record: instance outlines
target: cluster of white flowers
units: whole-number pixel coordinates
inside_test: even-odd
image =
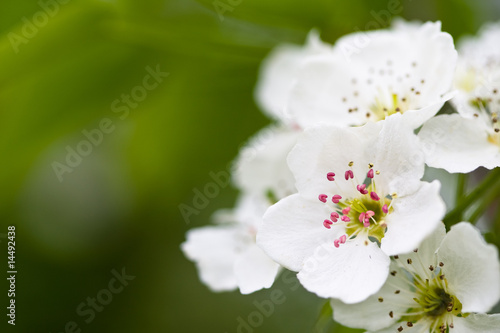
[[[457,53],[451,35],[441,31],[440,22],[412,23],[397,20],[390,29],[350,34],[331,45],[322,42],[315,31],[310,33],[305,46],[283,45],[274,50],[264,62],[256,91],[256,101],[275,123],[252,138],[235,161],[233,181],[242,193],[234,210],[215,213],[217,225],[190,230],[182,249],[188,258],[196,262],[202,281],[215,291],[239,289],[244,294],[271,287],[281,267],[294,271],[305,289],[331,301],[334,319],[344,325],[376,332],[500,332],[500,314],[486,314],[500,299],[500,267],[497,248],[485,242],[479,230],[469,222],[451,221],[448,234],[442,221],[448,208],[440,197],[440,181],[422,182],[426,164],[453,173],[468,173],[480,167],[491,169],[500,167],[500,25],[487,25],[478,37],[464,40]],[[446,102],[458,112],[438,115]],[[352,48],[360,38],[364,40],[363,48]]]

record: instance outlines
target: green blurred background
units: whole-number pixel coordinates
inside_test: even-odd
[[[192,205],[195,189],[202,189],[211,179],[208,173],[224,171],[241,146],[251,135],[270,122],[258,109],[253,99],[259,64],[273,46],[283,42],[302,44],[309,29],[318,28],[324,41],[333,42],[341,35],[368,27],[383,27],[389,24],[386,14],[390,5],[401,9],[399,15],[407,19],[442,20],[444,29],[456,38],[474,32],[485,22],[500,19],[499,1],[448,0],[444,1],[353,0],[349,1],[315,0],[198,0],[61,0],[23,1],[3,0],[0,9],[0,150],[2,159],[0,177],[0,233],[7,234],[7,225],[15,225],[17,254],[16,327],[9,326],[3,309],[0,331],[33,332],[181,332],[237,332],[238,317],[247,318],[256,308],[254,303],[269,299],[271,290],[281,289],[287,299],[254,332],[325,332],[333,327],[315,324],[324,301],[302,290],[291,273],[281,277],[272,289],[245,296],[237,292],[213,294],[199,281],[194,264],[184,257],[179,248],[187,229],[208,224],[213,211],[233,205],[237,192],[229,186],[186,222],[178,211],[181,203]],[[88,322],[76,312],[79,305],[107,288],[114,271],[122,272],[136,277]],[[111,127],[89,148],[80,145],[86,133],[99,128],[104,120]],[[79,147],[91,152],[71,168],[60,169],[70,150]],[[149,68],[166,72],[152,90],[140,90]],[[0,235],[0,266],[5,277],[7,258],[6,239]],[[123,95],[144,92],[148,93],[124,109]],[[8,305],[6,279],[0,283],[1,309]],[[73,320],[79,329],[66,328]],[[336,332],[349,332],[337,326]],[[60,177],[53,170],[58,164]]]

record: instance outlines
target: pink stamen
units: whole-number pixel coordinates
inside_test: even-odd
[[[368,190],[366,190],[366,184],[361,184],[363,185],[357,185],[357,190],[362,194],[367,194],[368,192]]]
[[[364,212],[360,214],[359,217],[359,221],[363,223],[365,221],[365,217],[366,215]]]
[[[370,169],[367,174],[367,177],[373,179],[374,177],[374,170],[372,169]]]
[[[342,235],[339,239],[341,244],[344,244],[346,241],[346,235]]]
[[[326,203],[327,199],[328,196],[325,194],[320,194],[318,197],[318,198],[321,202]]]
[[[331,172],[328,172],[327,175],[327,179],[330,181],[334,181],[335,173]]]
[[[340,199],[341,199],[343,198],[339,195],[334,195],[332,198],[332,202],[336,204],[339,203]]]
[[[370,191],[370,196],[372,200],[377,201],[381,200],[380,199],[380,198],[377,194],[377,193],[372,191],[371,193]]]
[[[341,220],[345,222],[347,222],[351,221],[349,217],[344,215],[344,216],[341,217]]]
[[[373,217],[375,214],[373,211],[370,210],[366,212],[366,216],[369,218]]]
[[[351,209],[351,207],[346,207],[342,210],[342,214],[346,215],[349,214],[349,213]]]
[[[367,221],[366,221],[363,223],[364,227],[368,228],[369,226],[370,228],[370,224],[369,220]]]
[[[334,241],[334,245],[337,249],[339,246],[339,241],[340,240],[336,239]]]
[[[336,212],[332,212],[330,216],[332,221],[335,222],[337,222],[338,217],[339,219],[339,214]]]
[[[332,222],[328,220],[324,220],[323,224],[325,228],[330,229],[332,224],[333,224]]]
[[[382,211],[386,214],[388,214],[389,211],[388,206],[386,203],[382,208]]]
[[[345,179],[348,180],[349,180],[349,178],[353,179],[354,177],[353,171],[351,170],[347,170],[345,173]]]

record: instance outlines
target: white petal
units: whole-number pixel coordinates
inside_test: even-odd
[[[390,326],[380,330],[374,331],[372,332],[375,333],[396,333],[400,332],[399,328],[403,328],[402,332],[408,331],[412,333],[425,333],[429,332],[430,328],[429,322],[426,322],[421,320],[415,323],[414,323],[411,329],[407,328],[406,322],[403,322],[395,323]],[[455,333],[452,331],[450,331],[450,333]],[[365,333],[369,333],[371,332],[367,332]]]
[[[345,326],[364,329],[374,331],[385,328],[400,319],[394,314],[392,319],[389,312],[398,313],[404,313],[413,306],[414,301],[404,293],[395,294],[396,289],[405,290],[409,287],[403,279],[398,278],[398,274],[404,274],[395,263],[391,263],[390,271],[397,271],[396,276],[388,276],[387,281],[379,291],[362,302],[353,304],[347,304],[335,299],[331,299],[331,305],[333,309],[333,319]],[[379,302],[379,297],[383,297],[383,302]]]
[[[414,271],[421,277],[427,276],[431,279],[432,278],[428,267],[432,264],[435,268],[437,264],[436,259],[436,253],[444,238],[446,234],[445,227],[443,223],[439,223],[436,229],[427,237],[424,240],[418,247],[418,251],[416,252],[412,251],[404,254],[400,254],[398,260],[405,261],[411,259],[415,264],[411,266]]]
[[[197,264],[200,279],[213,291],[224,291],[236,289],[237,285],[233,267],[240,251],[241,244],[238,241],[238,227],[232,226],[218,226],[214,227],[206,227],[193,229],[187,232],[187,240],[181,244],[181,248],[186,256]]]
[[[445,205],[439,194],[440,186],[439,180],[431,183],[422,182],[420,189],[412,195],[400,198],[396,198],[393,206],[395,211],[387,217],[387,223],[388,227],[381,244],[382,250],[388,255],[392,255],[409,252],[418,247],[422,241],[436,229],[445,213],[446,209]]]
[[[398,196],[404,196],[415,192],[420,186],[420,180],[424,173],[424,160],[423,153],[417,138],[413,133],[412,128],[407,125],[401,115],[395,114],[385,120],[379,136],[376,141],[376,144],[369,145],[368,148],[375,151],[374,161],[374,169],[382,171],[375,178],[377,186],[377,190],[384,194],[391,194],[396,192]]]
[[[342,57],[325,54],[309,58],[301,67],[297,75],[297,80],[291,91],[288,107],[288,111],[301,127],[305,128],[323,123],[339,126],[361,125],[365,122],[356,113],[348,111],[356,106],[351,99],[356,90],[350,83],[353,73],[357,70],[348,66]]]
[[[421,92],[417,100],[424,101],[436,101],[444,94],[450,90],[455,70],[457,55],[452,38],[448,33],[442,32],[440,22],[427,22],[417,27],[413,23],[411,28],[384,30],[378,30],[348,35],[338,40],[334,49],[341,48],[344,43],[359,47],[359,52],[354,52],[348,56],[353,63],[370,64],[375,69],[383,68],[388,61],[392,63],[389,68],[393,70],[393,75],[404,77],[399,83],[413,88]],[[390,75],[386,70],[385,74],[380,73],[380,80],[383,76],[387,81],[394,84],[398,81],[388,79]],[[417,103],[419,109],[427,103]],[[361,40],[365,41],[364,45],[360,45]]]
[[[437,114],[439,110],[443,107],[444,103],[452,98],[455,94],[455,92],[451,92],[438,99],[434,100],[428,102],[427,105],[421,108],[407,110],[403,115],[403,121],[409,126],[415,129],[419,127]]]
[[[258,82],[255,93],[256,99],[262,109],[273,118],[279,119],[287,123],[293,122],[284,110],[289,97],[291,88],[295,80],[295,77],[303,61],[308,57],[317,54],[331,52],[331,46],[322,42],[316,32],[312,31],[309,35],[308,40],[305,46],[289,45],[281,45],[275,48],[267,57],[262,64]]]
[[[248,294],[264,288],[271,288],[279,269],[279,264],[276,263],[270,258],[255,244],[253,244],[236,260],[234,268],[238,286],[242,294]]]
[[[462,304],[462,312],[485,312],[490,310],[500,299],[500,266],[498,256],[498,251],[495,246],[486,243],[482,237],[478,229],[466,222],[462,222],[453,226],[443,241],[437,253],[439,262],[444,262],[443,271],[448,282],[450,291],[459,299]]]
[[[469,172],[481,166],[491,169],[500,165],[500,147],[488,141],[487,133],[483,122],[479,119],[466,119],[456,114],[450,115],[442,115],[429,120],[420,131],[419,136],[423,143],[423,147],[426,155],[426,163],[432,167],[442,168],[452,173],[458,172],[465,173]]]
[[[465,318],[455,317],[453,320],[454,329],[450,329],[450,333],[498,333],[500,330],[500,314],[493,314],[489,315],[485,314],[471,314]]]
[[[350,169],[348,165],[350,161],[354,161],[353,170],[355,176],[364,178],[368,169],[368,163],[372,160],[367,148],[376,138],[382,125],[370,123],[360,128],[340,128],[326,125],[309,128],[304,133],[288,157],[288,163],[296,179],[296,187],[302,195],[312,200],[317,200],[318,194],[327,194],[329,197],[334,194],[339,194],[343,197],[353,197],[359,194],[351,181],[345,181],[344,175],[345,171]],[[335,183],[327,180],[326,176],[328,172],[336,172]]]
[[[500,59],[500,48],[498,41],[500,38],[500,23],[496,22],[497,23],[485,23],[476,36],[466,37],[462,38],[459,42],[458,48],[460,54],[463,59],[477,67],[486,67],[487,64],[492,64],[496,63],[492,59]]]
[[[323,220],[329,218],[331,211],[325,205],[318,201],[312,202],[303,198],[298,194],[294,194],[282,200],[270,207],[264,216],[264,222],[257,234],[257,243],[264,251],[268,255],[274,260],[283,266],[294,271],[299,271],[303,266],[305,259],[312,255],[317,247],[324,242],[329,242],[333,243],[333,240],[340,236],[343,231],[343,226],[339,222],[330,229],[326,229],[323,225]]]
[[[296,192],[294,184],[295,180],[287,164],[286,158],[292,148],[295,144],[300,133],[296,131],[289,130],[284,128],[268,127],[261,131],[251,139],[249,143],[240,153],[236,161],[233,176],[234,182],[245,191],[263,196],[270,191],[279,199]]]
[[[382,287],[388,276],[390,260],[380,249],[376,243],[368,242],[368,246],[361,241],[351,240],[337,248],[331,242],[322,244],[306,261],[303,268],[297,276],[302,284],[308,291],[316,293],[319,297],[328,298],[336,298],[347,304],[361,302],[378,291]]]
[[[271,205],[268,199],[262,196],[253,195],[243,192],[243,194],[239,197],[234,210],[233,211],[233,220],[230,222],[241,224],[245,226],[252,237],[255,235],[257,230],[261,225],[263,221],[263,217],[266,211]]]

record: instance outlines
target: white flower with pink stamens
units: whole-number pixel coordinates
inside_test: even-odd
[[[414,249],[436,226],[444,215],[445,207],[439,195],[440,184],[436,181],[429,183],[420,181],[424,171],[423,155],[416,137],[402,120],[400,114],[378,123],[369,123],[362,127],[350,128],[341,128],[325,125],[308,129],[288,157],[288,162],[295,177],[298,193],[281,200],[266,211],[263,224],[257,235],[257,242],[268,255],[283,266],[299,273],[298,277],[305,288],[325,298],[334,297],[349,303],[360,302],[377,291],[386,280],[389,269],[389,256]]]
[[[335,43],[334,52],[310,57],[301,66],[288,103],[288,113],[303,129],[321,122],[341,126],[361,125],[367,122],[382,120],[394,114],[402,113],[404,121],[415,129],[435,115],[449,98],[457,57],[452,38],[448,33],[442,32],[440,22],[419,24],[400,21],[390,29],[355,33],[344,36]]]
[[[443,115],[433,118],[425,124],[420,132],[419,136],[427,147],[426,152],[427,164],[433,167],[442,168],[452,173],[456,172],[467,173],[481,166],[491,169],[500,166],[500,35],[500,23],[485,26],[478,38],[468,38],[461,43],[459,49],[460,58],[458,63],[455,84],[458,94],[452,100],[459,114]]]
[[[248,294],[261,289],[271,287],[279,270],[279,265],[270,258],[256,245],[255,238],[256,233],[262,222],[262,216],[270,204],[266,199],[248,195],[243,195],[238,202],[236,208],[231,211],[221,211],[215,215],[217,225],[191,229],[187,234],[187,240],[180,246],[186,256],[196,263],[201,281],[207,285],[212,291],[228,291],[238,288],[242,294]]]
[[[469,223],[462,222],[453,226],[447,234],[442,224],[416,249],[410,253],[393,257],[390,266],[391,273],[381,290],[366,300],[356,304],[346,304],[338,300],[331,300],[334,319],[344,325],[356,328],[360,328],[379,333],[405,332],[414,333],[426,332],[435,333],[452,332],[461,333],[496,333],[500,331],[500,314],[488,315],[484,313],[490,310],[500,299],[500,267],[497,248],[486,243],[477,229]]]

